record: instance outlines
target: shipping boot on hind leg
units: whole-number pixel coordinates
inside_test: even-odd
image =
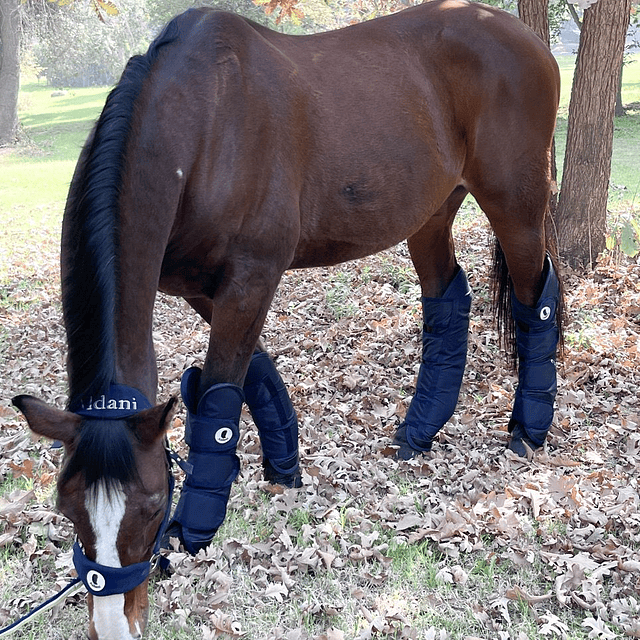
[[[469,318],[472,296],[464,270],[460,267],[442,298],[422,298],[423,313],[422,356],[415,393],[404,421],[397,430],[393,443],[397,447],[396,458],[407,460],[431,450],[433,438],[452,415],[456,406],[466,361]]]
[[[523,306],[512,293],[512,310],[516,325],[516,339],[518,358],[518,382],[512,414],[508,427],[510,438],[507,448],[521,457],[530,457],[535,450],[543,446],[554,416],[554,402],[557,390],[555,357],[559,338],[559,329],[556,316],[559,300],[559,283],[550,258],[546,256],[543,274],[543,290],[535,307]]]

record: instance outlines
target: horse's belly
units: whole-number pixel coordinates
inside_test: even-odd
[[[397,242],[386,243],[357,244],[346,241],[329,240],[321,244],[317,243],[304,243],[299,246],[293,261],[289,268],[294,269],[326,266],[330,266],[371,255],[392,246],[404,238],[400,238]]]
[[[380,171],[375,175],[371,170],[361,173],[358,179],[344,178],[310,186],[301,199],[300,218],[300,237],[291,268],[327,266],[367,256],[393,246],[417,232],[439,208],[455,187],[459,179],[455,172],[444,171],[429,164],[416,162],[410,169],[398,163],[392,170]],[[344,171],[343,176],[348,176],[349,171]]]
[[[329,210],[313,220],[306,219],[302,214],[301,232],[291,268],[303,268],[321,266],[328,266],[368,256],[395,245],[415,233],[436,209],[428,206],[397,209],[393,207],[383,208],[374,212],[364,211]]]

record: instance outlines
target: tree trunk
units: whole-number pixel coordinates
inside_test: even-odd
[[[518,13],[521,20],[536,32],[543,41],[549,46],[550,38],[548,12],[548,0],[518,0]]]
[[[613,140],[613,120],[616,95],[626,34],[629,22],[631,0],[600,0],[584,11],[584,15],[569,109],[567,140],[562,183],[557,214],[557,223],[561,255],[572,266],[594,265],[597,256],[605,248],[606,215]]]
[[[13,143],[17,132],[18,121],[17,114],[17,106],[19,87],[20,49],[20,0],[0,0],[0,146]]]

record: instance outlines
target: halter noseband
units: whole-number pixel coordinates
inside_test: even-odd
[[[127,593],[143,583],[161,559],[159,553],[162,539],[169,522],[175,481],[171,469],[172,461],[178,457],[165,444],[169,473],[169,490],[165,514],[157,534],[150,560],[122,567],[113,567],[91,561],[86,555],[79,542],[75,542],[73,549],[73,562],[79,577],[89,593],[95,596],[106,596]],[[79,415],[86,418],[113,420],[122,420],[151,407],[151,403],[147,399],[139,390],[124,385],[112,384],[108,392],[95,397],[84,398],[70,405],[70,410]]]
[[[175,481],[171,471],[171,465],[174,455],[167,447],[166,451],[169,464],[169,489],[165,514],[157,533],[151,557],[149,560],[122,567],[112,567],[91,561],[86,555],[79,542],[75,542],[73,549],[73,562],[79,577],[89,593],[95,596],[104,596],[127,593],[142,584],[159,562],[165,569],[169,564],[164,565],[160,553],[161,542],[169,522]]]

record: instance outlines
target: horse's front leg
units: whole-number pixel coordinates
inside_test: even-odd
[[[194,554],[208,545],[224,519],[231,488],[240,468],[236,448],[239,438],[239,422],[243,401],[247,401],[257,423],[267,435],[262,447],[266,455],[277,458],[271,468],[281,469],[292,486],[297,482],[298,466],[297,443],[297,418],[283,384],[268,355],[258,350],[254,353],[269,306],[283,270],[280,266],[252,261],[245,257],[224,265],[224,277],[211,299],[199,302],[189,301],[203,316],[209,311],[211,328],[208,352],[202,370],[194,366],[183,374],[181,390],[187,412],[185,439],[190,449],[188,460],[189,468],[169,534],[179,538],[187,551]]]
[[[468,192],[462,187],[458,187],[452,193],[440,210],[428,220],[421,230],[408,240],[409,250],[421,283],[423,316],[422,355],[415,393],[402,425],[398,428],[394,441],[398,448],[396,456],[402,459],[409,459],[421,453],[430,451],[433,439],[455,410],[466,362],[467,342],[471,296],[465,273],[456,263],[451,227],[456,213]]]
[[[251,358],[243,386],[244,398],[258,432],[263,454],[263,464],[265,479],[273,484],[279,484],[291,487],[301,487],[301,477],[299,469],[298,426],[297,416],[284,383],[262,340],[259,339]],[[212,317],[213,309],[212,299],[207,298],[186,298],[187,302],[209,323]]]

